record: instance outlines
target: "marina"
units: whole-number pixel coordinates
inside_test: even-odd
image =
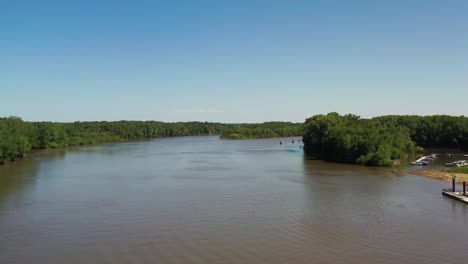
[[[411,165],[418,166],[426,166],[431,164],[436,160],[438,156],[446,156],[450,157],[455,156],[459,156],[468,157],[468,154],[454,154],[450,153],[440,154],[432,153],[432,154],[425,156],[422,157],[413,162],[411,162]],[[446,168],[447,167],[464,167],[468,166],[468,160],[458,160],[454,161],[445,163]]]

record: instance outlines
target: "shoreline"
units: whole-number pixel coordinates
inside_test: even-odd
[[[266,139],[264,140],[272,139],[295,138],[300,138],[301,142],[302,140],[302,136],[284,136],[266,137],[249,137],[233,138],[220,136],[219,139],[222,140],[261,140]]]
[[[62,151],[68,149],[90,146],[95,146],[115,144],[122,143],[141,142],[150,141],[161,139],[191,137],[219,136],[219,140],[254,140],[269,139],[292,138],[301,137],[301,141],[302,140],[301,136],[274,137],[260,138],[240,138],[238,139],[224,138],[217,134],[202,134],[198,135],[178,136],[160,137],[148,138],[125,140],[121,140],[90,144],[74,145],[61,146],[55,148],[51,147],[43,148],[32,148],[21,157],[17,157],[16,159],[6,162],[0,162],[0,167],[3,166],[10,165],[19,161],[49,153],[55,151]]]
[[[446,182],[451,182],[452,180],[452,175],[456,175],[456,183],[462,185],[463,181],[468,182],[468,174],[460,173],[450,173],[450,172],[438,169],[425,169],[423,170],[405,170],[406,173],[414,175],[421,176],[429,178]]]
[[[69,145],[57,147],[36,148],[32,148],[22,156],[10,161],[6,162],[0,162],[0,167],[12,164],[25,159],[30,158],[41,155],[56,151],[61,151],[75,148],[93,146],[108,145],[122,143],[140,142],[151,141],[159,139],[171,138],[188,137],[192,136],[172,136],[170,137],[160,137],[140,139],[128,140],[124,140],[124,139],[113,141],[87,144]],[[194,135],[197,136],[212,136],[212,135]],[[213,135],[214,136],[218,135]]]

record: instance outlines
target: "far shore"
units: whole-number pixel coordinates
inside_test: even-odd
[[[436,169],[428,169],[426,170],[410,170],[404,171],[410,174],[422,176],[447,182],[451,182],[452,180],[452,175],[456,175],[456,183],[462,185],[463,181],[468,182],[468,174],[460,173],[452,173],[444,170]]]

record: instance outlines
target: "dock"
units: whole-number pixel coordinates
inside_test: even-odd
[[[468,204],[467,185],[465,181],[463,183],[463,188],[461,192],[457,192],[456,189],[456,175],[453,175],[452,178],[452,188],[450,189],[443,189],[442,194],[442,195],[462,202]]]
[[[453,199],[458,200],[464,203],[468,204],[468,196],[464,196],[463,193],[464,192],[455,192],[447,190],[443,190],[442,194],[445,196],[449,197]]]

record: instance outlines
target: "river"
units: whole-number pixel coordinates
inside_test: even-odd
[[[219,140],[217,136],[167,138],[148,141],[89,146],[49,151],[0,167],[0,263],[87,263],[331,263],[460,263],[468,259],[468,206],[442,196],[440,191],[449,184],[427,178],[405,174],[396,175],[387,168],[375,168],[329,163],[305,158],[296,140],[293,145],[292,139],[233,140]]]

